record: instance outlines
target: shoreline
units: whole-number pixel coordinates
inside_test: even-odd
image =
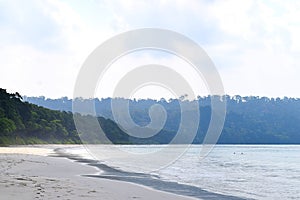
[[[90,159],[83,158],[75,154],[71,154],[70,152],[65,152],[65,148],[58,148],[54,150],[58,156],[62,157],[67,158],[76,162],[83,163],[90,166],[95,167],[102,172],[91,175],[84,175],[82,176],[93,178],[97,178],[128,183],[134,184],[140,186],[142,186],[151,190],[173,194],[194,199],[201,199],[208,200],[212,199],[225,200],[243,200],[246,198],[236,197],[238,196],[225,195],[217,193],[207,191],[195,186],[171,181],[162,180],[158,177],[154,178],[151,175],[138,172],[130,172],[119,169],[112,167],[100,162]]]
[[[67,147],[63,145],[44,145],[34,146],[6,147],[0,147],[0,199],[20,199],[24,200],[39,199],[102,199],[106,200],[121,199],[137,199],[147,200],[155,199],[178,200],[191,200],[196,198],[183,196],[153,189],[142,185],[121,181],[102,178],[93,178],[89,177],[99,173],[95,166],[90,166],[86,164],[81,164],[65,157],[56,155],[54,149],[58,147]]]

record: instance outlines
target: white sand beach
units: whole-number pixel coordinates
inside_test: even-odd
[[[91,178],[80,176],[81,175],[95,174],[99,172],[96,168],[87,165],[74,162],[66,158],[58,157],[52,157],[53,151],[55,147],[46,145],[45,148],[32,146],[24,147],[0,147],[0,199],[15,200],[24,200],[41,199],[46,200],[51,199],[74,200],[88,199],[115,200],[132,199],[151,200],[155,199],[178,200],[187,200],[192,198],[177,195],[156,190],[135,184],[98,178]]]

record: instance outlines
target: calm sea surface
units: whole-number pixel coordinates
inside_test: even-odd
[[[198,197],[203,197],[194,191],[199,187],[200,194],[202,190],[210,192],[212,194],[220,194],[225,200],[227,195],[229,197],[239,197],[243,199],[300,199],[300,146],[296,145],[216,145],[212,151],[203,159],[199,159],[199,148],[202,145],[192,145],[190,149],[182,156],[173,163],[159,170],[153,172],[149,174],[141,168],[137,171],[141,174],[135,174],[135,176],[142,176],[134,179],[123,175],[123,179],[117,176],[118,171],[111,170],[112,174],[115,173],[115,179],[134,182],[142,184],[147,182],[147,186],[152,186],[157,189],[163,189],[164,185],[159,182],[162,188],[157,187],[157,180],[167,184],[172,183],[176,190],[183,194]],[[100,158],[100,162],[114,169],[120,170],[124,172],[133,173],[132,167],[120,164],[116,157],[110,158],[114,153],[110,145],[101,145],[97,146],[98,154],[103,154]],[[129,145],[127,146],[119,146],[128,150],[137,149],[141,152],[146,152],[155,149],[159,150],[161,145]],[[93,158],[81,147],[64,149],[69,153],[76,154],[89,159]],[[174,186],[174,182],[180,184]],[[153,179],[152,182],[147,180]],[[165,156],[161,155],[162,159]]]

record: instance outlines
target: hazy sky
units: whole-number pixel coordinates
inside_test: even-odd
[[[300,97],[300,1],[261,1],[231,0],[209,1],[189,0],[133,1],[106,1],[80,0],[60,1],[52,0],[46,1],[36,0],[28,1],[16,0],[6,1],[0,0],[0,87],[5,88],[12,92],[19,91],[22,95],[33,96],[43,96],[55,98],[65,96],[72,97],[76,78],[82,64],[91,51],[104,41],[117,34],[133,29],[148,27],[170,29],[185,35],[198,43],[208,54],[215,64],[223,81],[225,92],[229,94],[251,95],[280,97],[285,96]],[[123,64],[138,65],[144,62],[151,62],[152,56],[145,54],[134,60],[134,56],[123,60]],[[176,62],[173,58],[164,64],[179,65],[180,61]],[[102,96],[107,96],[110,92],[103,92]],[[114,85],[106,82],[106,87]],[[138,91],[142,95],[149,92]],[[164,94],[163,90],[159,94]]]

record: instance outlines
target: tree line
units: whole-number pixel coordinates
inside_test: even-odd
[[[161,131],[157,134],[149,138],[139,138],[131,136],[123,131],[114,121],[111,108],[111,102],[116,99],[107,98],[103,99],[78,99],[72,100],[65,97],[60,99],[47,99],[43,97],[23,97],[18,93],[9,93],[4,89],[0,89],[0,145],[19,144],[32,144],[55,143],[69,144],[90,143],[96,144],[109,142],[120,144],[165,144],[170,143],[177,133],[181,119],[180,103],[190,103],[190,101],[182,99],[160,100],[147,99],[133,100],[118,98],[117,101],[128,101],[130,114],[134,122],[141,126],[145,126],[150,122],[149,111],[152,105],[159,104],[165,108],[167,115],[166,123]],[[220,137],[217,143],[224,144],[300,144],[300,100],[293,98],[279,98],[228,96],[219,97],[220,101],[226,101],[227,108],[225,123]],[[198,144],[202,143],[207,131],[211,118],[210,96],[205,97],[200,97],[193,101],[198,101],[200,116],[199,127],[193,143]],[[73,119],[72,106],[73,101],[80,101],[83,106],[82,112],[73,114],[80,117],[84,128],[78,132]],[[92,116],[84,112],[85,104],[94,103],[96,111],[96,116]],[[100,135],[90,122],[95,118],[99,123],[103,131]],[[188,120],[193,123],[193,117]],[[104,139],[101,134],[108,140]]]
[[[253,96],[249,96],[243,97],[238,95],[234,96],[226,96],[217,97],[222,101],[226,101],[226,117],[224,127],[220,137],[218,143],[223,144],[300,144],[300,99],[296,98],[272,98]],[[163,106],[167,113],[167,119],[162,131],[154,137],[142,140],[142,139],[128,137],[124,140],[135,143],[168,143],[175,136],[180,124],[181,116],[180,104],[183,102],[188,103],[192,101],[182,99],[172,99],[168,100],[162,99],[158,100],[150,99],[125,99],[121,98],[115,99],[110,98],[94,99],[77,99],[73,100],[66,97],[58,99],[47,99],[44,97],[25,97],[25,100],[35,104],[57,110],[72,111],[72,102],[81,101],[82,105],[92,102],[95,106],[96,114],[107,119],[114,120],[111,108],[111,104],[113,100],[129,102],[129,111],[134,122],[141,126],[145,126],[150,122],[149,111],[150,107],[156,104]],[[193,101],[198,101],[199,105],[200,119],[198,132],[194,140],[194,144],[201,144],[206,133],[211,117],[211,95],[204,97],[199,97]],[[193,119],[188,120],[193,121]]]

